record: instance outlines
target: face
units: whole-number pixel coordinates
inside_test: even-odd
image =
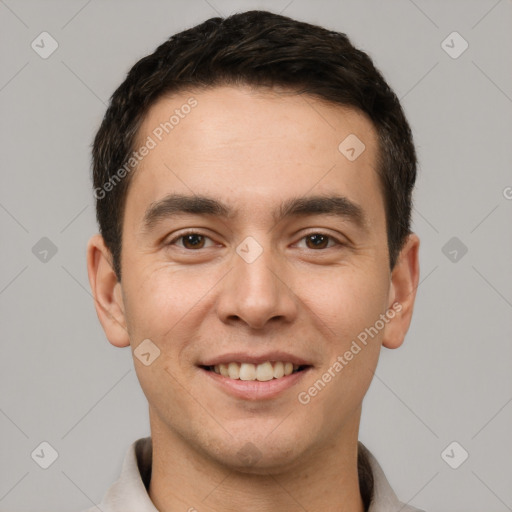
[[[122,282],[116,284],[109,270],[100,270],[105,251],[100,242],[90,244],[90,272],[96,276],[94,287],[109,282],[113,291],[104,306],[126,328],[126,332],[99,312],[109,340],[118,346],[130,344],[134,351],[144,339],[151,354],[161,353],[147,366],[134,356],[136,372],[149,403],[152,428],[189,446],[193,451],[219,463],[249,471],[270,471],[298,464],[346,436],[357,434],[361,403],[369,385],[382,344],[400,345],[410,320],[414,254],[390,273],[383,199],[376,170],[377,135],[370,121],[358,112],[303,96],[247,88],[217,87],[209,90],[163,98],[151,108],[140,129],[137,146],[152,146],[137,167],[128,190],[122,236]],[[177,108],[179,121],[164,125]],[[339,146],[350,135],[352,144]]]

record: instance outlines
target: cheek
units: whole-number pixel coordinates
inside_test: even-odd
[[[299,297],[312,313],[312,319],[317,321],[318,328],[341,349],[367,327],[374,324],[384,310],[389,286],[383,277],[382,272],[373,272],[369,267],[361,268],[349,266],[333,269],[313,275],[306,276],[297,282],[295,288]]]
[[[127,267],[124,275],[131,277],[123,285],[126,297],[125,308],[129,334],[133,351],[143,340],[150,339],[160,351],[154,362],[147,366],[137,360],[137,353],[134,354],[134,362],[137,375],[142,388],[149,402],[163,418],[167,414],[176,415],[176,411],[184,411],[190,408],[190,396],[182,391],[184,383],[193,376],[190,365],[191,359],[187,351],[190,339],[195,339],[200,328],[209,293],[219,279],[212,273],[202,274],[195,269],[179,270],[168,265],[154,264],[143,268]]]
[[[386,292],[385,285],[372,278],[370,274],[361,275],[352,268],[341,269],[336,278],[316,279],[317,287],[304,282],[304,301],[312,312],[311,316],[316,328],[324,337],[323,348],[325,352],[325,358],[319,371],[304,383],[301,405],[307,400],[323,425],[334,433],[343,427],[343,423],[351,413],[356,414],[368,389],[379,358],[382,332],[371,337],[364,330],[374,325],[384,311]]]
[[[201,273],[193,269],[179,270],[168,265],[161,265],[157,264],[138,273],[133,269],[127,269],[125,275],[132,279],[124,285],[127,299],[125,303],[126,315],[132,342],[146,338],[164,341],[167,337],[172,337],[172,333],[202,308],[204,299],[218,280],[213,273]]]
[[[317,322],[317,330],[322,329],[325,339],[326,358],[320,373],[315,375],[304,390],[313,397],[311,401],[315,403],[320,416],[325,415],[325,420],[335,429],[341,426],[337,423],[345,418],[345,414],[358,408],[369,386],[378,361],[383,331],[369,335],[367,329],[373,326],[385,310],[388,286],[382,272],[367,267],[363,269],[352,266],[331,271],[325,276],[316,276],[314,286],[312,280],[304,280],[302,284],[303,295],[301,297],[313,313],[311,317]],[[338,410],[340,414],[333,413]]]

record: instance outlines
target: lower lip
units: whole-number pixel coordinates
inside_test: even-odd
[[[203,368],[199,368],[208,377],[219,386],[222,390],[235,397],[247,400],[264,400],[273,398],[288,389],[297,384],[311,368],[311,367],[280,378],[267,381],[246,381],[229,378]]]

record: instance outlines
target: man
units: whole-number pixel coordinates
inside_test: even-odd
[[[137,375],[149,404],[151,437],[134,442],[126,458],[121,476],[98,505],[102,511],[319,511],[372,512],[417,510],[399,502],[372,454],[357,440],[362,402],[375,370],[381,349],[401,346],[411,320],[419,273],[417,236],[410,231],[411,197],[417,170],[411,132],[398,101],[367,55],[353,47],[345,35],[267,12],[251,11],[224,19],[216,18],[176,35],[136,64],[113,96],[93,146],[94,185],[100,231],[88,245],[88,272],[99,318],[111,345],[132,348]]]

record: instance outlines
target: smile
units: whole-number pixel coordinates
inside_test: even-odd
[[[297,372],[301,371],[306,368],[306,365],[298,365],[291,362],[277,361],[267,361],[259,364],[232,362],[225,364],[218,364],[204,368],[211,371],[233,380],[252,381],[266,382],[275,379],[279,379]]]

